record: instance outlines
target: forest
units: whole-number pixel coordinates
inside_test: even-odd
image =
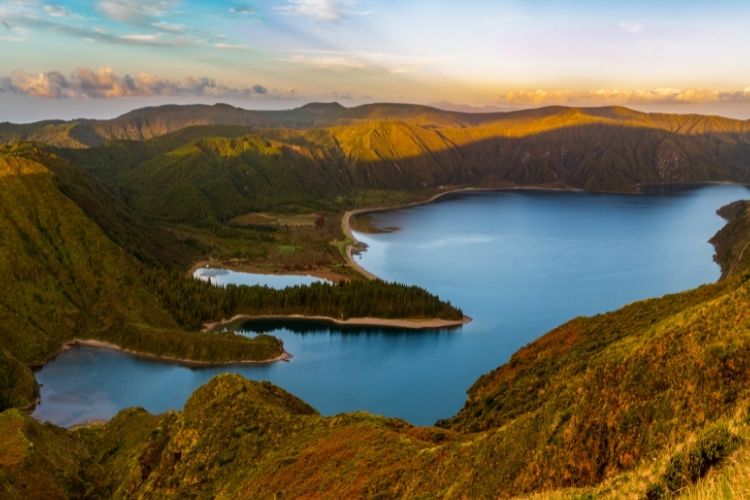
[[[275,315],[298,314],[330,317],[340,319],[367,317],[410,319],[425,318],[436,318],[450,320],[459,320],[463,318],[462,310],[419,287],[379,280],[359,280],[334,284],[324,283],[289,287],[279,290],[264,286],[217,286],[188,276],[181,272],[157,267],[143,267],[143,280],[161,301],[163,306],[181,326],[193,330],[201,328],[205,323],[240,314]]]

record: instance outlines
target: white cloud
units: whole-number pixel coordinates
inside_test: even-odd
[[[160,16],[166,13],[176,6],[179,0],[98,0],[97,7],[103,14],[110,18],[118,21],[133,22],[144,22],[149,19]]]
[[[310,52],[297,54],[280,59],[285,62],[304,65],[326,70],[346,72],[347,71],[399,74],[409,73],[427,66],[446,62],[446,58],[442,58],[375,52],[357,51],[353,52],[337,51],[314,51]]]
[[[501,104],[524,106],[533,105],[537,106],[554,104],[567,105],[614,105],[699,103],[704,104],[722,102],[750,102],[750,88],[733,91],[722,91],[710,89],[690,88],[681,89],[675,88],[632,89],[603,88],[601,89],[581,91],[558,89],[543,89],[515,90],[504,92],[496,97],[495,102]]]
[[[21,36],[7,35],[3,35],[1,36],[0,37],[0,41],[2,41],[12,43],[22,43],[26,41],[27,40],[26,38]]]
[[[215,43],[212,47],[222,50],[237,50],[241,51],[246,50],[250,50],[251,47],[241,44],[233,44],[221,42],[219,43]]]
[[[355,56],[341,55],[317,55],[299,54],[283,59],[287,62],[298,64],[302,64],[327,69],[365,69],[375,66]]]
[[[256,10],[252,6],[246,5],[236,5],[229,8],[229,12],[232,14],[241,15],[252,15],[256,13]]]
[[[628,33],[634,34],[638,34],[642,32],[646,27],[642,24],[639,23],[625,22],[618,23],[618,27],[622,30]]]
[[[65,7],[53,4],[45,4],[42,8],[44,12],[50,16],[55,17],[62,17],[66,18],[72,16],[72,13],[67,9]]]
[[[166,32],[173,33],[183,33],[187,27],[183,24],[160,21],[159,22],[155,22],[150,25],[153,27]]]
[[[320,21],[337,21],[347,16],[356,15],[367,15],[372,12],[366,11],[354,11],[355,0],[288,0],[287,5],[278,8],[279,11],[289,14],[300,15],[310,17]]]
[[[276,97],[284,93],[273,92],[259,84],[234,86],[205,77],[199,78],[188,77],[181,80],[173,80],[149,74],[127,75],[119,76],[110,67],[103,67],[96,70],[85,68],[76,69],[68,78],[59,71],[52,71],[33,74],[22,72],[15,72],[9,77],[0,77],[0,92],[13,93],[37,97],[58,98],[110,98],[164,96],[202,96],[228,98],[246,98],[264,96]]]
[[[155,34],[127,34],[119,37],[124,40],[133,41],[143,43],[154,43],[159,40],[159,36]]]

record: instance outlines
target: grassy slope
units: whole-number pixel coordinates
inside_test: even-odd
[[[351,193],[366,189],[424,191],[446,185],[541,185],[582,188],[593,191],[635,191],[639,184],[682,183],[727,180],[749,182],[747,158],[750,151],[750,125],[746,122],[705,116],[644,114],[621,108],[550,108],[506,114],[471,115],[397,105],[376,105],[340,110],[309,128],[249,128],[221,126],[204,126],[170,133],[143,143],[112,142],[84,151],[68,151],[68,156],[116,190],[141,211],[173,222],[222,222],[248,211],[288,210],[302,204],[309,209],[335,211],[351,208]]]
[[[606,191],[633,192],[642,184],[686,183],[712,181],[749,181],[750,122],[700,115],[645,114],[624,108],[576,108],[554,107],[508,113],[468,114],[404,104],[373,104],[348,109],[333,103],[309,105],[290,111],[248,111],[224,105],[169,106],[139,109],[108,121],[50,122],[27,125],[0,124],[0,142],[23,138],[61,146],[55,152],[96,177],[140,222],[159,223],[164,230],[159,240],[173,243],[154,246],[184,266],[187,261],[209,258],[258,270],[314,272],[346,278],[357,278],[344,260],[345,240],[337,223],[344,211],[364,206],[386,206],[427,198],[441,189],[471,185],[488,187],[539,186]],[[231,221],[261,211],[285,216],[322,214],[326,223],[321,226],[239,226]],[[119,238],[107,231],[118,244],[149,249],[130,236]]]
[[[257,268],[293,271],[327,270],[341,276],[350,276],[342,257],[343,242],[337,220],[345,210],[366,205],[380,206],[423,199],[440,189],[470,185],[492,187],[521,185],[626,192],[636,191],[641,184],[687,183],[713,181],[749,181],[750,128],[746,122],[706,116],[645,114],[622,108],[548,108],[520,112],[471,115],[405,105],[371,105],[348,109],[333,105],[313,105],[286,112],[248,112],[226,107],[170,107],[139,110],[96,126],[109,131],[89,149],[57,149],[57,153],[93,175],[142,219],[160,222],[180,245],[178,254],[195,259],[208,256],[250,264]],[[256,211],[286,215],[323,214],[327,223],[318,228],[238,226],[231,221]]]
[[[247,381],[236,375],[220,375],[194,394],[182,412],[155,417],[138,410],[127,410],[104,426],[51,436],[52,444],[70,439],[87,454],[79,469],[53,465],[72,484],[84,476],[90,495],[181,497],[262,497],[285,496],[386,497],[403,496],[488,498],[544,490],[538,498],[564,498],[591,495],[636,498],[669,486],[704,499],[726,491],[743,492],[748,488],[743,466],[748,461],[750,349],[750,277],[746,268],[717,283],[691,291],[636,303],[611,313],[571,321],[518,352],[509,363],[482,377],[471,389],[465,409],[440,427],[418,428],[401,421],[361,413],[322,418],[299,400],[272,385]],[[733,218],[720,242],[719,256],[750,239],[750,204],[728,210]],[[16,484],[27,484],[44,462],[36,462],[24,468],[2,466],[3,475],[16,478]],[[14,482],[4,486],[15,493]]]
[[[29,159],[35,153],[24,148],[7,148],[0,156],[0,270],[4,278],[4,285],[0,290],[0,347],[3,351],[3,361],[0,365],[0,395],[5,407],[9,400],[14,406],[29,400],[28,368],[20,371],[17,360],[27,365],[40,364],[56,353],[63,343],[75,337],[100,339],[114,342],[128,348],[181,357],[195,356],[203,360],[218,355],[219,346],[234,351],[226,353],[229,358],[268,359],[281,353],[278,342],[265,339],[255,342],[239,337],[224,336],[220,339],[204,334],[188,334],[179,327],[141,280],[139,271],[142,264],[110,239],[60,188],[60,183],[80,187],[86,185],[60,178],[44,165]],[[18,381],[19,393],[6,388],[5,380]],[[117,221],[116,213],[105,218]]]
[[[193,281],[181,271],[202,246],[174,235],[134,213],[98,181],[48,151],[26,144],[3,147],[0,153],[0,268],[6,284],[0,290],[0,410],[10,406],[26,406],[34,400],[36,387],[28,367],[42,364],[58,352],[63,344],[75,338],[103,340],[137,352],[201,362],[226,362],[276,359],[283,352],[281,344],[273,337],[259,336],[252,339],[237,335],[188,332],[201,328],[203,322],[220,320],[240,312],[268,312],[251,302],[241,301],[236,289],[226,290]],[[401,303],[413,306],[409,313],[423,318],[432,306],[450,314],[461,314],[422,290],[402,290],[397,286],[371,282],[343,287],[297,290],[297,303],[280,293],[264,294],[274,311],[293,313],[317,312],[305,301],[322,293],[330,298],[323,312],[349,317],[355,314],[358,294],[377,294],[382,313],[388,317],[399,316],[382,299],[396,293],[416,299]],[[160,265],[175,267],[181,272],[167,272]],[[201,321],[185,320],[196,315]],[[238,239],[245,233],[237,227]],[[273,306],[283,301],[284,309]],[[251,289],[244,295],[254,297]]]

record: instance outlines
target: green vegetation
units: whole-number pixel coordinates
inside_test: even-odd
[[[54,152],[99,181],[144,224],[162,229],[164,245],[181,265],[204,256],[270,271],[318,271],[344,278],[357,278],[343,263],[342,238],[338,222],[344,211],[365,206],[387,206],[423,199],[443,189],[467,186],[487,187],[536,186],[622,192],[637,192],[642,185],[724,181],[749,182],[750,130],[748,122],[704,116],[645,114],[622,108],[548,108],[510,113],[471,114],[447,112],[420,106],[379,104],[348,109],[331,103],[282,112],[245,111],[225,105],[145,108],[112,120],[39,124],[39,137],[34,126],[14,127],[5,139],[41,140],[59,146]],[[320,225],[244,223],[259,212],[281,222],[317,213],[326,220]],[[49,142],[50,126],[73,138]],[[124,246],[135,238],[123,237],[115,241]],[[306,251],[286,251],[293,247]]]
[[[750,225],[750,201],[737,201],[721,208],[718,213],[729,222],[710,240],[716,249],[716,261],[721,265],[723,277],[733,276],[742,272],[750,266],[750,241],[743,238],[745,229]]]
[[[648,494],[649,498],[660,498],[666,496],[666,492],[675,493],[704,477],[709,470],[718,464],[739,447],[739,438],[728,430],[725,425],[716,425],[707,429],[702,433],[697,442],[693,444],[687,452],[681,452],[671,458],[663,475],[661,483],[649,488]]]
[[[329,286],[300,287],[281,292],[260,288],[236,287],[218,288],[192,279],[183,270],[196,254],[209,246],[179,230],[165,227],[135,212],[104,185],[59,156],[27,143],[0,148],[0,268],[6,283],[0,290],[0,408],[28,406],[36,399],[36,385],[29,367],[45,363],[66,343],[75,339],[103,340],[138,353],[204,363],[271,360],[281,356],[284,348],[278,340],[264,336],[249,338],[230,333],[218,334],[198,332],[205,322],[221,320],[236,313],[311,313],[348,317],[360,315],[382,315],[386,317],[461,317],[461,312],[421,289],[379,282]],[[245,230],[221,226],[222,244],[231,247],[233,239],[244,240]],[[338,221],[317,223],[303,229],[326,234],[326,223],[338,228]],[[281,254],[292,254],[290,245],[276,244]],[[337,248],[327,244],[330,253],[337,255]],[[254,239],[242,243],[251,246]]]
[[[463,312],[419,287],[385,282],[380,280],[344,282],[336,284],[315,283],[305,286],[294,286],[279,290],[266,287],[235,286],[217,287],[202,281],[193,279],[178,272],[166,273],[162,271],[151,270],[144,273],[144,280],[162,301],[164,306],[182,326],[192,329],[199,329],[207,322],[221,318],[229,318],[237,314],[258,315],[276,315],[299,314],[347,319],[361,317],[395,318],[399,319],[436,318],[452,320],[463,319]]]
[[[750,274],[746,268],[715,284],[682,293],[636,303],[611,313],[571,321],[519,351],[509,363],[482,377],[471,389],[465,409],[438,427],[417,428],[402,421],[360,413],[323,417],[293,396],[267,383],[252,382],[235,375],[221,375],[194,393],[182,411],[154,417],[140,410],[125,410],[107,424],[67,431],[41,425],[11,409],[1,419],[10,440],[0,456],[0,487],[9,497],[34,496],[34,480],[46,472],[62,496],[73,497],[295,497],[299,496],[492,498],[540,492],[535,498],[657,497],[678,490],[704,499],[722,491],[745,492],[750,483],[727,483],[727,477],[740,464],[750,463],[749,394],[746,381],[750,375]],[[750,239],[750,227],[741,211],[732,211],[734,230],[720,241],[733,248]],[[718,255],[734,255],[720,246]]]
[[[0,349],[0,411],[10,408],[17,407],[27,407],[35,402],[37,395],[37,387],[32,373],[24,364],[17,360],[9,353],[3,349]]]
[[[227,335],[220,337],[186,332],[161,305],[158,298],[149,290],[142,276],[150,268],[117,245],[68,197],[59,189],[54,173],[43,164],[26,159],[27,149],[20,148],[0,157],[0,249],[0,270],[6,279],[0,293],[0,348],[5,349],[5,373],[14,373],[13,378],[23,382],[31,375],[26,367],[24,377],[19,375],[15,359],[27,365],[39,365],[55,354],[64,343],[75,338],[104,340],[132,350],[186,359],[193,356],[196,361],[263,360],[278,356],[283,350],[278,342]]]
[[[214,288],[185,275],[187,264],[203,256],[260,266],[313,267],[342,272],[340,214],[347,209],[412,201],[449,186],[541,185],[634,192],[639,184],[748,179],[750,124],[716,117],[650,115],[619,108],[580,109],[558,108],[484,115],[449,113],[418,106],[376,105],[348,109],[335,105],[312,105],[288,112],[248,112],[227,106],[144,109],[113,120],[0,126],[0,138],[40,140],[60,147],[25,145],[5,146],[0,157],[0,271],[7,282],[0,290],[0,410],[0,451],[0,496],[11,498],[408,497],[491,498],[533,494],[538,498],[659,497],[678,493],[697,498],[750,494],[750,251],[750,204],[742,202],[721,209],[729,224],[713,239],[724,276],[717,284],[632,304],[615,312],[571,320],[516,353],[508,363],[481,377],[471,388],[463,410],[433,427],[415,427],[402,421],[360,413],[323,417],[299,399],[272,385],[223,374],[195,392],[182,411],[155,416],[138,409],[125,410],[106,424],[66,430],[39,423],[16,409],[34,400],[37,391],[28,365],[41,364],[72,338],[99,339],[138,351],[192,360],[267,359],[281,354],[282,346],[272,337],[194,332],[206,322],[237,314],[303,313],[342,317],[364,316],[460,318],[460,311],[419,288],[355,279],[346,284],[297,287],[284,291],[242,287]],[[310,214],[324,217],[309,225]]]

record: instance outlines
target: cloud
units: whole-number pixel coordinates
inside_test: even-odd
[[[440,63],[445,63],[446,58],[440,57],[428,57],[378,52],[356,51],[311,51],[304,53],[300,53],[282,58],[284,62],[307,66],[327,71],[344,73],[393,74],[402,74],[409,73],[422,68]]]
[[[85,68],[76,69],[69,77],[58,71],[52,71],[34,74],[23,72],[15,72],[9,77],[0,77],[0,93],[12,93],[38,97],[55,98],[113,98],[167,96],[198,96],[224,98],[279,97],[288,95],[280,92],[273,92],[263,85],[232,86],[207,77],[197,78],[190,77],[180,80],[173,80],[149,74],[128,75],[118,76],[110,67],[103,67],[96,70]]]
[[[222,42],[214,43],[213,47],[218,49],[225,50],[232,50],[243,51],[252,50],[252,47],[242,44],[233,44]]]
[[[6,0],[6,5],[0,0],[0,22],[5,30],[12,32],[3,38],[4,41],[24,41],[27,37],[22,37],[23,30],[54,32],[66,36],[92,42],[99,42],[117,45],[139,45],[177,48],[194,47],[210,47],[225,42],[223,35],[216,32],[212,28],[204,30],[158,17],[179,5],[180,0],[99,0],[95,2],[97,8],[104,16],[89,17],[56,4],[41,3],[36,0]],[[110,29],[105,30],[95,24],[100,21]],[[122,23],[110,23],[107,18],[116,19]]]
[[[682,103],[701,104],[724,102],[750,102],[750,87],[741,90],[729,91],[689,88],[685,89],[669,88],[639,89],[619,89],[615,88],[580,91],[572,90],[549,90],[545,89],[523,90],[511,90],[498,95],[494,101],[499,104],[516,105],[547,105],[556,104],[579,105],[678,104]]]
[[[336,22],[345,17],[355,15],[367,15],[372,12],[366,11],[354,11],[355,0],[288,0],[287,5],[277,8],[277,10],[284,13],[294,15],[299,15],[313,18],[320,21]]]
[[[72,13],[67,9],[65,7],[53,4],[46,4],[42,6],[43,11],[50,16],[55,17],[62,17],[67,18],[72,16]]]
[[[628,33],[634,34],[638,34],[642,32],[646,27],[642,24],[639,23],[625,22],[618,23],[618,27],[622,30]]]
[[[22,43],[28,40],[24,37],[20,36],[9,35],[1,35],[0,37],[0,41],[2,41],[12,43]]]
[[[731,92],[721,92],[719,95],[719,99],[721,102],[740,103],[750,103],[750,87],[747,87],[742,90],[735,91]]]
[[[229,8],[229,12],[232,14],[243,15],[252,15],[256,13],[256,9],[249,5],[236,5]]]
[[[151,19],[162,15],[173,9],[179,2],[179,0],[98,0],[97,6],[98,10],[108,17],[114,20],[127,22],[140,23],[146,22]]]
[[[155,34],[128,34],[118,37],[124,40],[133,41],[142,43],[151,44],[158,42],[159,36]]]
[[[351,69],[362,70],[376,67],[358,56],[340,55],[319,55],[299,54],[283,59],[287,62],[317,67],[325,69]]]
[[[182,24],[160,21],[151,23],[151,26],[157,29],[165,32],[174,33],[182,33],[186,30],[186,26]]]

